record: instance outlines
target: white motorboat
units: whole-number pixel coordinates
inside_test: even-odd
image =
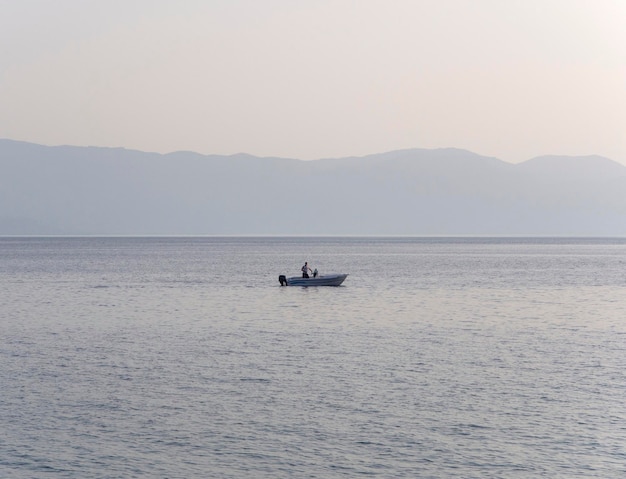
[[[327,274],[325,275],[318,275],[314,277],[305,278],[301,277],[292,277],[288,278],[284,275],[279,275],[279,281],[282,286],[340,286],[349,274]]]

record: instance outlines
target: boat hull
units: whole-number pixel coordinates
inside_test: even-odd
[[[293,286],[340,286],[349,274],[330,274],[326,275],[308,278],[296,277],[285,278],[282,274],[279,278],[280,285]]]

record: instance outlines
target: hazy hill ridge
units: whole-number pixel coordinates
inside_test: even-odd
[[[0,139],[0,235],[45,234],[190,234],[231,234],[442,235],[626,235],[626,166],[599,156],[571,157],[543,156],[515,165],[459,149],[414,149],[357,157],[305,161],[279,158],[260,158],[248,155],[221,156],[179,152],[164,155],[116,148],[46,146]]]

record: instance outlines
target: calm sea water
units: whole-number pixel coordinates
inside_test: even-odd
[[[214,238],[0,238],[0,478],[118,478],[122,477],[203,478],[332,478],[337,477],[462,478],[622,478],[626,476],[626,239]],[[351,275],[339,288],[279,287],[278,274],[296,275],[305,260],[322,273],[345,272]]]

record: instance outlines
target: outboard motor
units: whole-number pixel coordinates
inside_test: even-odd
[[[286,286],[288,285],[286,276],[284,275],[279,275],[279,281],[281,286]]]

